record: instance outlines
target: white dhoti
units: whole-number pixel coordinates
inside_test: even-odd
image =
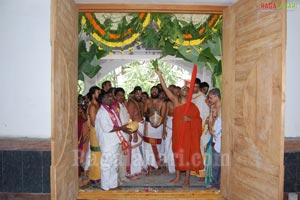
[[[90,142],[88,142],[88,149],[87,147],[88,150],[86,154],[85,164],[84,167],[84,171],[88,171],[90,167],[91,153],[90,146]]]
[[[175,173],[175,167],[174,156],[172,148],[172,123],[173,117],[169,116],[167,118],[166,128],[167,134],[165,141],[165,152],[164,163],[167,163],[168,167],[169,174],[170,173]]]
[[[130,173],[126,175],[129,179],[130,178],[141,175],[141,174],[145,173],[145,164],[142,153],[142,146],[143,138],[142,138],[144,130],[144,122],[140,122],[139,125],[138,132],[137,137],[138,135],[138,139],[137,142],[131,141],[131,158],[130,169]]]
[[[109,190],[118,187],[118,165],[119,155],[120,149],[119,151],[120,146],[119,144],[111,147],[109,148],[111,149],[102,149],[101,166],[101,188],[104,190]]]
[[[126,169],[127,162],[128,156],[128,155],[123,153],[125,152],[121,149],[123,148],[119,148],[119,165],[118,163],[119,169],[118,168],[119,175],[119,179],[122,183],[122,181],[126,181],[127,180],[126,175],[127,174]]]
[[[157,128],[152,127],[150,123],[151,122],[144,122],[146,123],[145,126],[145,134],[143,140],[144,138],[144,157],[146,165],[151,166],[157,169],[160,165],[160,158],[163,156],[161,148],[162,135],[163,131],[163,125],[161,125]]]

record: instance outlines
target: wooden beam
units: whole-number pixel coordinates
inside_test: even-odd
[[[295,152],[295,151],[299,152],[300,150],[300,138],[298,137],[296,138],[285,138],[284,145],[284,151],[287,152]]]
[[[77,7],[80,13],[81,12],[87,12],[110,13],[121,13],[144,12],[162,13],[185,14],[222,14],[223,10],[227,8],[227,6],[209,5],[197,5],[175,4],[130,4],[126,3],[122,4],[114,4],[88,3],[90,4],[84,3],[77,3]]]
[[[9,138],[11,139],[0,139],[0,150],[23,150],[42,151],[51,151],[51,144],[50,139],[13,139]]]

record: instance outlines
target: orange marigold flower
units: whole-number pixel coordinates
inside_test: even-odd
[[[140,13],[139,16],[140,19],[143,19],[145,15],[145,13]]]
[[[183,34],[183,38],[186,39],[191,39],[192,37],[192,35],[190,34]]]
[[[131,34],[131,30],[130,27],[124,35],[125,36],[126,36],[130,34]]]
[[[110,39],[119,39],[120,38],[120,34],[110,34]]]
[[[204,27],[200,29],[199,32],[200,35],[204,33],[205,29],[205,27]]]
[[[88,19],[94,28],[103,36],[107,33],[96,23],[96,22],[92,16],[91,13],[87,13],[85,14]]]

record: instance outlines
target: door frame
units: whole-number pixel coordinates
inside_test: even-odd
[[[223,14],[223,12],[228,6],[221,6],[217,5],[213,6],[209,5],[195,5],[153,4],[134,4],[130,3],[122,4],[103,4],[99,3],[95,4],[88,4],[86,3],[82,4],[76,3],[79,12],[99,12],[110,13],[147,12],[164,13],[187,14]],[[194,198],[198,199],[205,198],[220,198],[222,197],[220,193],[216,194],[216,191],[191,191],[174,191],[146,192],[122,191],[109,191],[105,192],[99,191],[88,193],[83,194],[79,193],[79,199],[83,199],[89,197],[91,198],[97,196],[97,198],[114,199],[121,199],[125,196],[129,198],[137,198],[137,193],[139,198],[151,199],[154,198],[158,199],[175,198]],[[285,64],[283,68],[285,71]],[[282,141],[283,144],[284,137]]]
[[[111,13],[123,13],[142,12],[146,12],[184,14],[222,14],[227,7],[228,6],[224,6],[198,5],[185,5],[163,4],[104,4],[99,3],[95,4],[77,4],[78,12],[88,12]],[[208,190],[203,190],[175,191],[166,190],[154,193],[145,192],[123,191],[118,191],[118,195],[115,191],[110,191],[106,192],[98,191],[90,193],[85,192],[83,193],[79,193],[79,199],[94,198],[109,198],[107,199],[116,198],[121,198],[125,196],[137,197],[137,193],[139,198],[146,198],[144,199],[153,198],[159,199],[174,198],[201,198],[222,198],[222,194],[218,191]]]

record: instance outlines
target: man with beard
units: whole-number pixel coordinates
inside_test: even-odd
[[[166,104],[163,99],[159,98],[159,89],[157,86],[153,86],[150,91],[151,95],[151,98],[147,99],[144,109],[145,117],[146,120],[145,125],[145,131],[143,139],[144,139],[144,151],[145,161],[148,167],[148,175],[151,175],[152,168],[158,169],[160,167],[161,159],[163,155],[163,148],[161,148],[163,129],[163,124],[166,112]]]
[[[174,155],[176,174],[175,179],[171,180],[172,183],[177,183],[180,179],[180,171],[185,171],[185,179],[182,187],[190,187],[190,170],[196,171],[204,168],[203,162],[200,150],[200,139],[202,132],[202,121],[200,117],[200,113],[197,107],[194,103],[190,103],[188,111],[186,115],[184,114],[186,107],[188,104],[187,100],[189,88],[185,86],[181,89],[179,97],[171,92],[167,87],[164,80],[161,72],[159,68],[157,68],[156,71],[163,89],[170,100],[174,106],[173,118],[172,129],[172,147]]]
[[[143,110],[144,105],[142,101],[142,90],[140,86],[136,86],[133,91],[132,94],[131,98],[129,98],[127,105],[128,112],[131,119],[131,120],[135,121],[139,123],[139,126],[138,131],[133,133],[130,137],[130,144],[131,150],[130,154],[131,158],[130,166],[127,171],[128,173],[127,178],[131,179],[135,179],[140,177],[142,174],[146,173],[144,160],[143,159],[143,153],[142,146],[144,129]]]

